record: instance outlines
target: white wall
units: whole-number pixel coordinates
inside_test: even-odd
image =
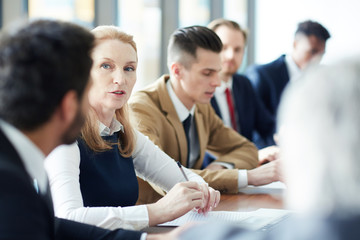
[[[326,53],[322,62],[326,64],[340,58],[351,55],[360,54],[360,16],[359,12],[360,8],[360,0],[256,0],[256,7],[257,11],[256,18],[256,26],[255,59],[256,63],[265,63],[273,60],[283,53],[287,53],[291,51],[294,33],[298,22],[309,19],[317,21],[326,27],[332,36],[327,43]]]

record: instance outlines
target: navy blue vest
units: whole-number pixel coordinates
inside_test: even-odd
[[[118,149],[117,145],[113,145],[113,149],[102,152],[95,152],[87,146],[83,139],[79,138],[78,140],[78,144],[80,151],[80,174],[79,178],[81,191],[83,199],[84,205],[86,207],[127,206],[134,206],[138,198],[138,184],[134,168],[132,157],[126,158],[122,157]],[[107,142],[117,143],[118,139],[119,133],[115,133],[111,136],[102,137]]]

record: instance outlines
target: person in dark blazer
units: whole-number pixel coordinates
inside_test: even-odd
[[[214,96],[211,100],[211,104],[219,117],[221,117],[226,125],[233,128],[251,141],[253,141],[259,149],[275,144],[273,137],[275,130],[275,122],[273,118],[265,108],[257,97],[249,80],[246,76],[237,73],[238,70],[242,63],[246,45],[247,35],[246,31],[241,28],[239,24],[233,21],[224,19],[215,19],[207,26],[218,34],[223,44],[223,49],[221,53],[222,68],[220,72],[220,77],[223,83],[217,89]],[[256,131],[262,139],[254,139],[253,135]],[[231,98],[234,103],[228,102],[227,93]],[[234,118],[232,123],[232,113]]]
[[[287,184],[286,201],[286,208],[294,210],[294,215],[286,221],[281,223],[272,232],[250,232],[235,226],[220,223],[199,225],[184,231],[177,239],[184,240],[190,239],[225,240],[235,239],[240,240],[273,240],[305,240],[326,239],[335,240],[348,239],[352,240],[359,239],[360,231],[360,193],[359,171],[360,166],[358,146],[360,145],[360,124],[360,98],[360,56],[324,67],[318,67],[306,73],[297,81],[291,84],[285,91],[279,110],[279,144],[281,148],[284,165],[284,173]]]
[[[248,68],[246,72],[247,77],[249,78],[257,94],[264,105],[273,117],[276,117],[278,105],[279,105],[283,91],[290,80],[296,80],[300,75],[303,70],[309,66],[319,62],[325,52],[326,42],[330,37],[328,30],[319,23],[310,20],[299,23],[295,35],[292,53],[288,55],[283,55],[271,62],[263,65],[253,65]]]
[[[54,217],[53,206],[43,162],[46,156],[58,145],[71,143],[75,140],[79,133],[87,106],[86,98],[88,81],[92,62],[90,54],[94,43],[94,37],[89,31],[73,24],[48,20],[37,20],[2,33],[0,40],[0,239],[29,239],[34,240],[63,239],[133,239],[157,238],[161,236],[148,236],[138,231],[119,230],[111,231],[96,227]]]

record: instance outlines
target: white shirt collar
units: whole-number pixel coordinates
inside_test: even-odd
[[[124,132],[124,128],[122,124],[115,118],[113,118],[112,123],[111,121],[110,127],[105,126],[102,122],[98,121],[99,125],[99,132],[100,136],[109,136],[113,135],[113,133],[120,131]]]
[[[174,105],[176,111],[181,122],[183,122],[188,116],[190,113],[193,117],[194,115],[196,105],[193,106],[190,111],[189,111],[177,96],[174,91],[172,87],[171,82],[169,79],[166,84],[167,89],[170,97]]]
[[[288,53],[285,57],[285,60],[289,75],[290,82],[291,81],[296,80],[300,75],[301,74],[301,70],[294,61],[291,55],[289,54]]]
[[[224,95],[225,93],[226,88],[230,88],[228,89],[232,90],[232,86],[233,78],[231,77],[228,82],[221,81],[221,85],[215,89],[215,95]]]
[[[4,121],[0,119],[0,126],[6,136],[14,147],[18,153],[24,165],[26,170],[32,179],[36,180],[38,186],[41,193],[46,193],[47,187],[47,176],[45,171],[44,166],[45,155],[41,151],[32,141],[16,128]]]

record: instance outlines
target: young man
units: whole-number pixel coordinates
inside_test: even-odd
[[[325,52],[326,42],[330,37],[330,35],[326,28],[317,22],[309,20],[300,23],[295,33],[295,38],[293,44],[293,49],[291,54],[287,55],[283,55],[274,61],[267,64],[250,66],[247,70],[246,74],[251,81],[256,92],[266,108],[272,116],[276,117],[277,109],[284,89],[289,81],[297,79],[305,68],[312,64],[320,62],[322,57]]]
[[[0,239],[26,239],[37,240],[60,239],[134,239],[147,238],[140,232],[123,230],[111,231],[54,217],[53,207],[47,178],[43,165],[44,159],[57,145],[73,143],[78,135],[83,122],[84,113],[87,109],[87,87],[92,60],[90,56],[94,41],[92,34],[86,30],[73,24],[40,19],[2,34],[0,40]]]
[[[209,103],[214,94],[215,90],[220,84],[219,73],[221,69],[220,53],[222,49],[222,43],[218,36],[211,30],[205,27],[193,26],[176,30],[171,36],[168,47],[168,65],[170,76],[164,75],[153,84],[144,90],[136,93],[131,97],[130,102],[133,117],[136,123],[135,125],[142,133],[146,135],[166,153],[187,167],[192,168],[208,182],[211,187],[224,192],[233,193],[238,192],[240,188],[248,184],[255,184],[263,181],[262,177],[253,181],[252,172],[238,169],[254,169],[258,164],[258,156],[256,147],[249,141],[232,129],[225,126],[222,121],[216,114]],[[146,182],[140,181],[140,199],[142,203],[155,201],[159,197]],[[204,154],[206,149],[216,152],[218,159],[202,170]]]
[[[219,240],[228,240],[232,239],[243,240],[307,240],[324,239],[339,240],[343,239],[352,240],[359,239],[360,229],[360,204],[359,200],[360,186],[359,175],[360,163],[359,159],[360,131],[360,81],[360,56],[354,59],[347,60],[308,72],[298,81],[292,84],[286,91],[279,109],[279,124],[283,127],[278,135],[284,163],[284,173],[288,188],[286,195],[287,208],[294,210],[297,218],[289,219],[270,231],[264,231],[250,232],[233,225],[216,223],[207,225],[196,225],[175,239],[187,240],[196,239]]]
[[[238,23],[230,20],[220,19],[216,19],[207,26],[214,31],[219,37],[223,44],[223,48],[221,52],[221,56],[222,68],[220,72],[221,84],[216,90],[214,96],[211,100],[211,104],[219,117],[223,120],[225,125],[231,127],[236,130],[245,137],[254,142],[259,149],[275,144],[273,137],[275,130],[275,122],[273,118],[264,107],[256,95],[250,82],[246,76],[237,73],[242,63],[246,45],[247,35],[246,31],[241,28]],[[261,138],[253,139],[254,132],[258,133],[254,136],[259,136]]]

